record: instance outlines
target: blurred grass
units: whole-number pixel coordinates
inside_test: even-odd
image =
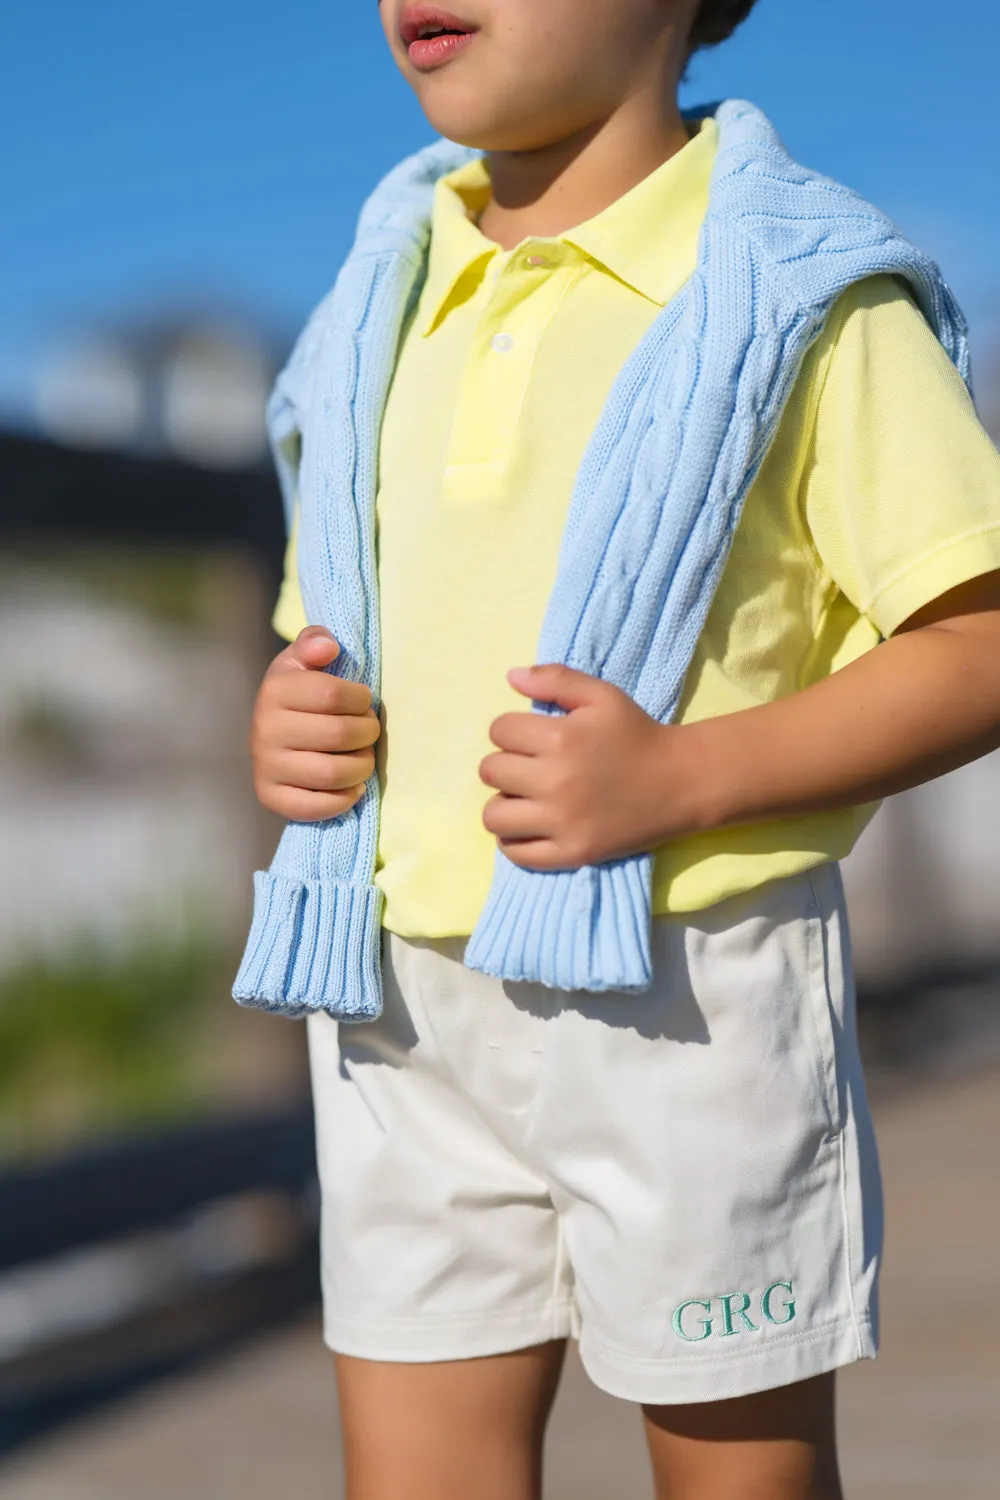
[[[61,548],[48,543],[44,546],[23,545],[0,560],[0,583],[9,587],[35,572],[41,579],[63,578],[77,590],[83,589],[96,600],[131,609],[156,622],[183,629],[201,630],[212,618],[220,564],[219,554],[198,552],[188,548],[159,547],[156,552],[119,545]]]
[[[188,1114],[211,1094],[202,1055],[207,1016],[214,1003],[222,1003],[231,981],[231,956],[216,942],[196,937],[181,939],[137,932],[124,949],[110,950],[84,938],[60,960],[32,959],[0,976],[0,1159],[23,1159],[46,1154],[86,1138],[159,1124]]]

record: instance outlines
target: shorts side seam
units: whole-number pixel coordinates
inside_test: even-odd
[[[805,878],[810,897],[806,914],[807,994],[811,1028],[816,1049],[814,1059],[819,1090],[827,1120],[827,1141],[835,1141],[843,1134],[845,1123],[842,1095],[841,1060],[831,994],[830,927],[834,904],[828,899],[829,893],[819,889],[819,877],[814,878],[815,871],[806,871]]]
[[[863,1358],[863,1342],[855,1297],[854,1248],[847,1181],[846,1131],[841,1134],[839,1144],[839,1182],[845,1251],[844,1255],[847,1284],[847,1293],[853,1321],[858,1341],[859,1358]]]

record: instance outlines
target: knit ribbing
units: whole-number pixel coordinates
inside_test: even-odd
[[[540,982],[552,988],[628,991],[646,990],[652,978],[650,950],[650,893],[652,856],[620,861],[600,867],[550,873],[542,880],[498,854],[493,886],[476,933],[476,955],[471,967],[500,978]]]
[[[331,992],[338,996],[338,1015],[344,1019],[365,1019],[371,1016],[373,995],[381,995],[380,956],[382,893],[375,887],[336,881],[289,879],[268,871],[255,874],[255,914],[244,957],[234,987],[234,997],[245,1005],[299,1017],[327,1008]]]
[[[795,164],[760,111],[732,100],[716,110],[720,141],[694,275],[648,331],[615,382],[577,478],[536,659],[567,664],[620,686],[652,717],[667,723],[676,712],[688,667],[723,570],[742,506],[770,445],[803,360],[840,293],[862,277],[888,273],[905,277],[952,360],[969,377],[965,323],[936,267],[904,241],[887,219],[853,193]],[[356,244],[331,295],[312,318],[279,382],[270,411],[270,428],[287,504],[297,494],[301,512],[299,571],[308,619],[328,626],[342,646],[335,673],[368,684],[378,707],[380,665],[374,527],[378,436],[402,322],[425,272],[434,183],[474,153],[439,142],[390,173],[362,212]],[[379,796],[374,778],[353,812],[323,825],[289,825],[269,876],[258,875],[254,925],[236,989],[237,999],[294,1015],[319,1008],[346,1019],[370,1018],[380,1011],[378,892],[374,885]],[[522,872],[498,853],[493,886],[466,951],[466,964],[501,977],[581,990],[642,989],[649,985],[650,855],[566,873]]]

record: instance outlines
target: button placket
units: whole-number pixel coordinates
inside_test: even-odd
[[[544,256],[545,266],[528,264],[536,252],[516,253],[505,260],[483,309],[478,332],[471,349],[459,407],[456,411],[445,474],[445,488],[457,499],[488,499],[500,486],[511,455],[537,352],[546,330],[573,277],[548,274],[560,267]],[[472,451],[468,436],[477,434],[476,451]]]

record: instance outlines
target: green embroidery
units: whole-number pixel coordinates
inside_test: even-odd
[[[752,1322],[748,1314],[752,1299],[750,1295],[742,1292],[719,1295],[719,1300],[722,1305],[723,1313],[723,1331],[722,1336],[732,1336],[741,1331],[734,1327],[733,1320],[734,1316],[740,1318],[744,1326],[744,1331],[755,1332],[759,1331],[758,1325]],[[740,1299],[741,1307],[735,1308],[732,1305],[735,1299]]]
[[[776,1282],[767,1288],[762,1299],[762,1312],[765,1319],[774,1326],[783,1326],[792,1321],[796,1315],[796,1304],[793,1294],[793,1287],[791,1282]],[[772,1295],[780,1289],[788,1292],[788,1301],[783,1305],[788,1315],[783,1318],[778,1318],[773,1315],[771,1304]]]
[[[758,1333],[762,1325],[753,1321],[750,1311],[754,1303],[754,1295],[744,1292],[730,1292],[709,1298],[688,1300],[678,1306],[672,1317],[672,1327],[676,1336],[685,1342],[702,1342],[712,1337],[729,1337],[745,1333]],[[785,1326],[795,1319],[798,1310],[791,1281],[778,1281],[767,1287],[760,1300],[760,1314],[764,1322],[776,1327]],[[691,1308],[701,1308],[707,1316],[696,1318],[684,1317]],[[717,1305],[721,1310],[721,1327],[717,1328],[713,1308]],[[788,1296],[776,1307],[773,1300],[779,1290]],[[695,1326],[700,1329],[699,1334],[687,1330]]]
[[[694,1299],[683,1303],[675,1310],[672,1322],[674,1331],[678,1337],[687,1342],[699,1342],[708,1339],[713,1331],[713,1319],[711,1315],[711,1301]],[[684,1313],[690,1307],[701,1307],[710,1315],[705,1319],[695,1320],[704,1331],[697,1335],[690,1335],[684,1331],[683,1321]]]

